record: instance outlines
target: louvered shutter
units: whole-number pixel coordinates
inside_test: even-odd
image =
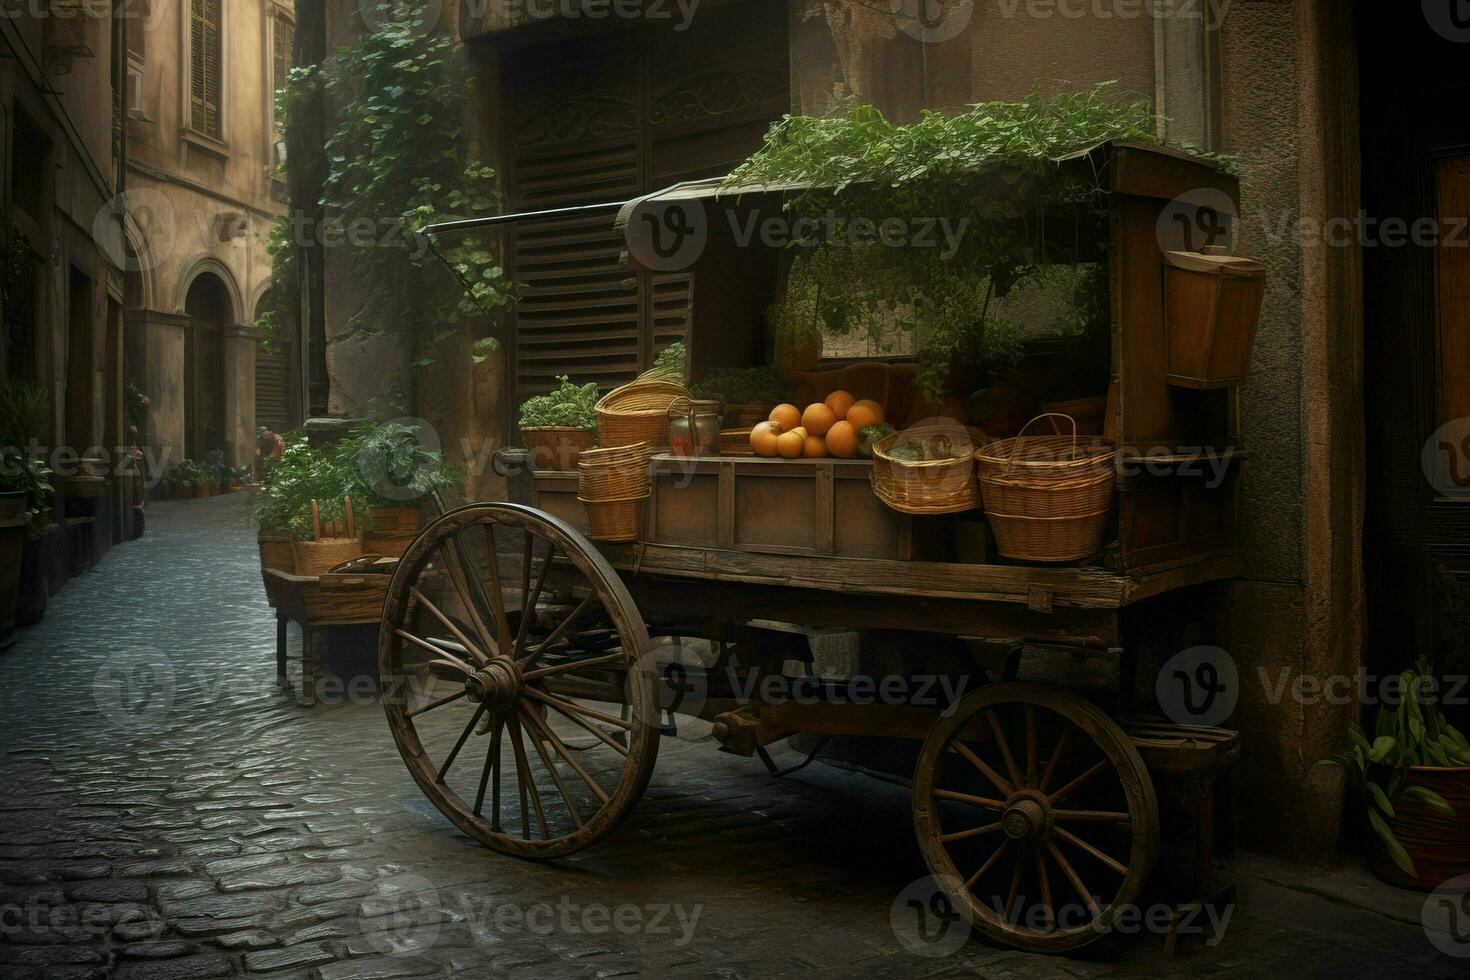
[[[272,355],[256,352],[255,403],[256,425],[268,427],[273,431],[282,432],[290,430],[288,363],[285,355]]]
[[[286,88],[288,72],[291,62],[294,39],[294,30],[292,24],[283,17],[276,17],[274,25],[273,54],[273,83],[275,92]]]
[[[220,100],[222,81],[221,30],[221,0],[192,0],[191,37],[191,117],[193,129],[217,139],[221,136],[221,111]]]

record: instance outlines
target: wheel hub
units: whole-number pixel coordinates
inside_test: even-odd
[[[1009,838],[1016,841],[1035,840],[1044,834],[1048,826],[1048,811],[1041,802],[1030,798],[1023,798],[1011,801],[1001,815],[1002,829]]]
[[[513,709],[518,699],[521,682],[520,670],[510,658],[498,657],[476,673],[466,679],[465,684],[469,698],[483,703],[493,711],[506,712]]]

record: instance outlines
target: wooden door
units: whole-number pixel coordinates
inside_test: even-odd
[[[1470,59],[1464,47],[1436,33],[1413,6],[1362,2],[1358,11],[1361,69],[1364,220],[1358,222],[1365,262],[1365,410],[1367,449],[1367,513],[1364,554],[1368,604],[1368,671],[1379,676],[1407,669],[1420,654],[1429,657],[1443,676],[1470,674],[1470,229],[1470,117],[1462,109],[1470,92]]]

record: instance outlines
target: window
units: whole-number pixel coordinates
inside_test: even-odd
[[[33,220],[41,219],[44,202],[46,164],[49,142],[40,128],[27,113],[17,107],[13,127],[12,178],[12,199],[15,205]]]
[[[222,0],[192,0],[190,45],[191,63],[191,128],[214,139],[222,139]]]
[[[293,63],[294,24],[284,16],[277,15],[273,21],[272,56],[272,89],[271,111],[273,120],[271,146],[271,158],[276,166],[285,164],[285,120],[276,116],[274,108],[274,94],[279,92],[287,86],[289,70]]]

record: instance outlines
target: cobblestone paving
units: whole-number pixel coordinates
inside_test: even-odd
[[[511,977],[712,976],[968,976],[1041,978],[1139,976],[1470,976],[1469,960],[1437,958],[1415,916],[1377,913],[1258,875],[1240,875],[1241,900],[1219,944],[1186,938],[1177,957],[1164,957],[1159,935],[1112,936],[1069,959],[1025,955],[972,940],[945,957],[919,957],[900,944],[889,921],[894,897],[925,872],[912,839],[906,789],[818,763],[785,781],[692,739],[666,739],[652,786],[628,822],[607,842],[572,859],[536,864],[501,857],[465,839],[420,795],[400,762],[379,709],[370,699],[305,708],[274,685],[274,621],[264,601],[242,498],[156,505],[147,538],[121,548],[55,599],[45,622],[0,656],[6,790],[0,803],[0,976],[189,978],[234,975],[348,977],[479,976]]]

